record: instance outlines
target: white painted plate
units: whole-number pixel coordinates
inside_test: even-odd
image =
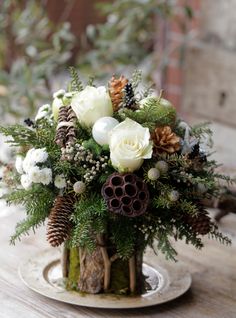
[[[98,308],[110,308],[114,309],[139,308],[161,304],[172,300],[184,294],[189,288],[191,284],[191,276],[186,270],[183,265],[170,262],[163,267],[159,264],[158,256],[148,253],[144,255],[143,273],[147,277],[146,281],[150,284],[151,289],[140,296],[124,296],[108,294],[99,294],[95,295],[87,294],[81,294],[77,292],[64,290],[61,272],[60,259],[60,251],[57,249],[50,249],[38,253],[20,265],[19,269],[20,277],[27,286],[34,291],[49,298],[63,302],[75,305]]]

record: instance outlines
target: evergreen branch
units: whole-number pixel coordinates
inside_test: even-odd
[[[220,232],[219,231],[217,225],[213,224],[212,223],[212,228],[210,233],[209,234],[209,238],[212,238],[218,240],[221,244],[230,245],[232,244],[232,242],[228,237],[224,235]]]
[[[75,68],[71,66],[70,68],[69,66],[69,70],[71,77],[71,87],[72,91],[76,91],[79,92],[83,90],[83,85]]]
[[[32,228],[33,231],[41,225],[43,224],[47,216],[47,212],[46,209],[44,214],[38,214],[28,215],[27,218],[18,223],[17,224],[15,230],[15,234],[11,236],[10,240],[10,244],[15,245],[17,238],[20,242],[22,236],[25,235],[29,235],[29,230],[31,230]]]

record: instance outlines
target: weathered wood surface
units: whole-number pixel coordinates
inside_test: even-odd
[[[236,214],[231,214],[222,219],[221,227],[224,232],[229,234],[233,240],[233,245],[230,247],[223,246],[214,241],[210,241],[206,240],[206,245],[204,251],[197,251],[190,246],[185,246],[182,242],[175,243],[179,253],[179,259],[185,263],[192,274],[193,281],[191,289],[184,295],[178,299],[163,305],[154,307],[135,310],[112,310],[92,309],[69,305],[48,299],[35,293],[24,286],[19,277],[17,270],[19,263],[24,259],[29,257],[35,252],[48,247],[45,238],[45,229],[40,229],[35,236],[33,235],[25,238],[15,246],[9,246],[9,236],[13,232],[15,223],[23,217],[23,213],[17,208],[6,208],[0,200],[0,312],[0,318],[68,318],[105,317],[109,318],[114,317],[136,317],[149,318],[153,317],[164,318],[236,318]]]

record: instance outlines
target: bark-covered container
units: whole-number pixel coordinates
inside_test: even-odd
[[[144,280],[142,272],[143,255],[143,251],[137,251],[127,260],[120,258],[113,247],[106,246],[106,245],[101,235],[98,239],[98,246],[91,252],[80,247],[69,248],[63,247],[62,264],[63,277],[65,278],[67,290],[75,290],[81,292],[93,294],[104,293],[108,293],[123,294],[127,295],[132,294],[141,294],[144,288]]]

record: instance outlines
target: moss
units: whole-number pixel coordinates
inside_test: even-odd
[[[69,265],[68,278],[67,282],[66,287],[68,290],[78,290],[78,284],[80,273],[80,268],[79,249],[77,248],[71,248],[69,252]]]
[[[111,270],[111,282],[110,286],[111,288],[111,292],[112,292],[116,294],[127,294],[129,290],[129,268],[128,261],[120,260],[122,259],[118,259],[112,263]]]

